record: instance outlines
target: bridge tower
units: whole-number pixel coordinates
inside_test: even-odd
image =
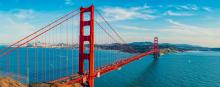
[[[80,27],[79,44],[79,74],[83,75],[85,74],[84,67],[84,62],[85,60],[89,62],[89,74],[88,78],[86,78],[88,82],[88,86],[90,87],[94,87],[94,79],[95,75],[94,62],[94,7],[93,5],[87,8],[85,8],[81,7],[80,10]],[[90,13],[90,19],[88,20],[84,20],[84,13],[87,13],[85,12]],[[85,42],[88,42],[89,44],[89,50],[86,54],[85,49]],[[85,35],[85,31],[89,31],[89,35]],[[89,26],[89,29],[85,29],[85,26]]]
[[[159,53],[159,48],[158,41],[158,37],[154,37],[153,50],[155,51],[154,54],[153,54],[155,59],[159,58],[160,54]]]

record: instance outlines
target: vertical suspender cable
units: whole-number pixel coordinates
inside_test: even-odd
[[[76,9],[67,14],[54,21],[42,28],[29,35],[25,37],[20,40],[19,40],[7,47],[0,50],[0,53],[4,53],[11,50],[10,48],[17,45],[19,43],[25,40],[26,39],[27,39],[32,36],[45,29],[55,23],[65,18],[66,17],[67,17],[72,14],[76,12],[78,9]]]
[[[47,59],[47,43],[48,45],[46,38],[48,37],[46,35],[48,34],[46,34],[44,38],[44,43],[45,41],[44,46],[44,53],[45,51],[44,58],[44,80],[45,82],[47,78],[46,77],[47,71],[46,73],[47,67],[46,63]]]
[[[44,74],[43,72],[44,70],[44,56],[43,43],[43,35],[40,39],[41,43],[40,41],[41,45],[41,64],[42,62],[41,67],[41,81],[43,81],[44,77],[43,78]]]
[[[34,45],[34,79],[36,83],[37,81],[37,43],[35,38]]]
[[[71,31],[72,35],[72,42],[71,40],[72,44],[71,49],[72,49],[71,56],[72,60],[71,58],[72,62],[71,61],[72,66],[71,64],[72,69],[71,67],[72,70],[72,73],[74,73],[74,54],[73,56],[74,52],[73,54],[74,50],[74,36],[73,32],[74,32],[73,28],[73,24],[72,25],[71,23],[71,27],[72,33]],[[73,23],[73,20],[72,18],[71,22]]]
[[[104,21],[110,28],[116,35],[117,36],[118,36],[120,40],[124,43],[127,43],[120,35],[108,22],[100,12],[96,9],[95,8],[96,11],[101,17]],[[137,52],[133,47],[129,46],[128,46],[131,51],[132,49],[131,53],[132,51]]]
[[[29,81],[29,54],[28,49],[28,45],[27,43],[26,52],[26,70],[27,68],[26,73],[26,83],[30,82]]]
[[[59,62],[59,67],[60,71],[59,69],[60,78],[62,75],[61,76],[62,73],[62,61],[61,63],[62,59],[61,60],[62,52],[62,46],[63,44],[61,40],[62,40],[61,36],[62,38],[61,31],[62,33],[61,29],[63,28],[61,24],[59,31],[60,29],[60,34],[59,32],[60,38],[59,37],[60,42],[59,45],[60,43],[60,55],[59,59],[60,57]]]
[[[20,49],[17,49],[17,79],[19,82],[20,78]]]

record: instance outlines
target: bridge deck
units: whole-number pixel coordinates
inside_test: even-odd
[[[138,60],[144,57],[145,56],[152,54],[156,52],[159,52],[159,50],[153,50],[151,51],[142,53],[138,55],[133,56],[129,58],[118,61],[111,64],[106,65],[96,69],[95,72],[96,70],[96,72],[94,77],[96,78],[102,75],[112,71],[120,69],[121,67],[130,63],[136,60]],[[60,79],[49,82],[50,83],[55,84],[53,83],[60,84],[70,84],[81,83],[85,83],[87,81],[88,75],[88,71],[85,75],[73,74],[73,75],[61,78]]]

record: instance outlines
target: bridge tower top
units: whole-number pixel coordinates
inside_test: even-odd
[[[159,55],[159,50],[158,37],[154,37],[153,49],[154,53],[154,58],[157,59],[158,58],[160,54]]]
[[[158,43],[158,37],[154,37],[154,42],[153,49],[156,50],[159,48]]]

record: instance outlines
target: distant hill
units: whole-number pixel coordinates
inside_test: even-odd
[[[152,49],[153,43],[151,42],[131,42],[133,43],[123,44],[116,43],[108,44],[95,44],[95,47],[100,49],[113,50],[120,50],[126,52],[133,52],[133,48],[134,49],[139,52],[143,52],[148,51]],[[220,51],[220,48],[211,48],[198,46],[194,45],[184,44],[178,44],[166,43],[162,43],[160,44],[159,45],[160,49],[165,49],[167,48],[172,49],[178,51]],[[0,47],[4,47],[8,45],[3,44],[1,45],[0,46]],[[90,45],[84,45],[87,47]],[[57,44],[58,46],[61,44]]]
[[[119,50],[127,52],[129,52],[134,49],[130,49],[133,48],[137,51],[140,52],[144,52],[148,51],[152,49],[153,43],[151,42],[131,42],[133,43],[124,44],[120,44],[116,43],[112,44],[96,45],[95,47],[97,48],[104,49]],[[195,50],[206,51],[211,50],[210,48],[198,46],[191,45],[185,44],[175,44],[165,43],[161,43],[163,44],[159,44],[160,49],[171,49],[177,51],[186,51]]]
[[[201,51],[204,50],[202,51],[209,50],[209,48],[207,47],[203,47],[194,45],[184,44],[176,44],[166,43],[162,43],[161,45],[160,43],[160,48],[174,48],[178,50],[182,50],[186,51],[191,50],[197,50]]]
[[[211,51],[220,51],[220,48],[211,48]]]
[[[198,46],[194,45],[184,44],[178,44],[166,43],[163,43],[159,44],[160,49],[170,48],[173,49],[180,51],[220,51],[220,48],[211,48]],[[153,43],[151,42],[134,42],[127,44],[131,46],[140,52],[146,51],[152,49],[152,47]]]

